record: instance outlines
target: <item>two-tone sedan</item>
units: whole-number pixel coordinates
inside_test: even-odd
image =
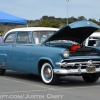
[[[13,29],[9,31],[6,33],[2,42],[0,45],[0,75],[4,74],[6,70],[11,70],[29,73],[32,74],[40,75],[42,79],[45,84],[56,84],[58,81],[60,76],[66,76],[70,75],[81,76],[87,82],[93,82],[97,81],[100,75],[100,47],[95,47],[89,46],[86,47],[82,45],[85,39],[98,29],[100,28],[98,25],[92,22],[85,20],[81,20],[83,21],[78,21],[70,24],[60,29],[52,28],[35,27],[33,28],[21,28]]]

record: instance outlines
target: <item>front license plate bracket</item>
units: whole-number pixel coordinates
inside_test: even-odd
[[[93,66],[89,66],[91,67],[88,67],[87,66],[86,71],[92,73],[90,72],[95,72],[96,70],[97,69]]]

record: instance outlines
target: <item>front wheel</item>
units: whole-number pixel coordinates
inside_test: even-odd
[[[41,70],[41,77],[44,83],[47,84],[56,84],[58,82],[59,76],[58,75],[53,73],[53,69],[52,65],[48,62],[46,62],[42,65]]]
[[[81,77],[87,82],[91,82],[92,83],[97,81],[100,76],[100,73],[94,73],[89,75],[83,76]]]

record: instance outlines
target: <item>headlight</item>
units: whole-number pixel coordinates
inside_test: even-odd
[[[66,58],[69,57],[69,52],[70,51],[66,50],[63,52],[63,56]]]

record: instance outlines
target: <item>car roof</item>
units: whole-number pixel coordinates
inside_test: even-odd
[[[58,31],[59,29],[60,28],[56,28],[46,27],[25,27],[21,28],[17,28],[9,30],[7,33],[9,32],[16,31],[42,31],[46,30],[53,31],[51,30],[55,31]]]
[[[24,27],[20,28],[15,28],[8,31],[4,36],[4,38],[5,38],[7,34],[11,32],[22,31],[58,31],[59,29],[60,28],[56,28],[46,27]]]

